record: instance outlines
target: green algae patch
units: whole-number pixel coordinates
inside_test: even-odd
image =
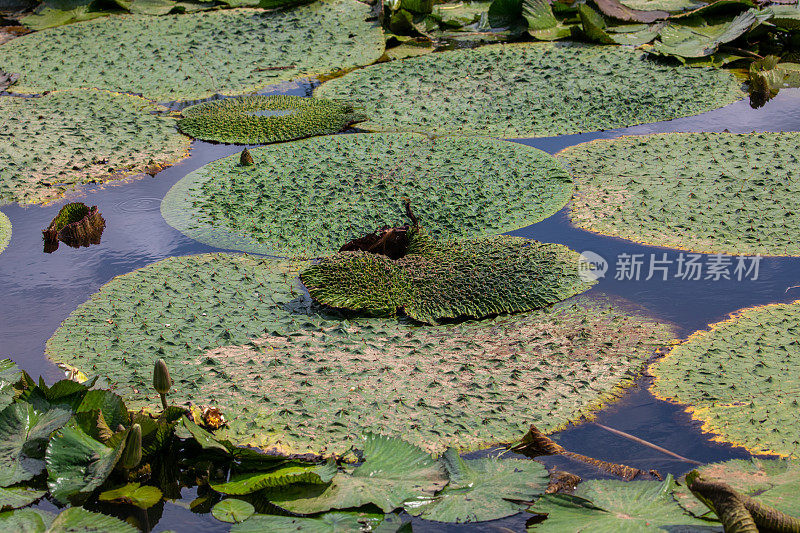
[[[441,320],[463,317],[479,318],[546,307],[589,289],[593,283],[584,281],[578,273],[579,254],[562,245],[543,243],[517,237],[500,236],[466,241],[435,241],[423,230],[415,228],[410,231],[407,254],[395,261],[384,255],[366,252],[343,252],[325,259],[301,273],[300,278],[316,301],[332,307],[346,309],[377,316],[393,316],[401,308],[410,318],[433,325]]]
[[[241,167],[239,155],[212,162],[181,179],[165,196],[160,210],[168,223],[191,238],[217,247],[287,256],[316,257],[338,251],[343,244],[386,225],[392,225],[404,216],[401,199],[407,198],[433,238],[468,238],[502,233],[538,222],[560,210],[572,196],[572,180],[562,166],[549,154],[521,144],[484,138],[435,138],[412,134],[356,134],[314,138],[250,150],[255,164]]]
[[[529,532],[590,531],[594,533],[616,533],[622,531],[705,531],[709,533],[722,533],[722,526],[717,522],[702,520],[686,513],[673,498],[673,492],[678,488],[671,475],[662,482],[649,481],[592,480],[579,484],[574,495],[560,494],[546,494],[531,507],[530,512],[548,516],[544,521],[527,527]]]
[[[704,480],[726,483],[738,492],[751,497],[763,505],[767,505],[791,516],[800,516],[800,464],[796,461],[781,459],[770,459],[753,458],[744,460],[733,460],[701,466],[697,470]],[[694,515],[705,518],[714,516],[705,505],[694,496],[684,485],[674,492],[675,498],[682,507]]]
[[[5,147],[0,153],[0,204],[15,202],[25,204],[51,201],[84,184],[108,181],[143,172],[150,165],[168,165],[183,157],[188,149],[189,140],[175,131],[175,120],[155,113],[164,109],[138,97],[96,90],[68,90],[55,92],[36,98],[0,97],[0,114],[4,126],[0,134]]]
[[[374,22],[365,22],[371,7],[356,0],[321,0],[310,5],[284,11],[237,9],[154,17],[146,15],[129,15],[109,17],[48,29],[18,38],[0,47],[0,70],[24,73],[12,90],[21,93],[34,93],[63,88],[91,87],[136,93],[158,101],[199,99],[216,94],[243,94],[282,81],[322,74],[372,63],[384,53],[383,31]]]
[[[0,254],[7,247],[10,241],[11,237],[12,229],[12,225],[9,219],[4,213],[0,212]]]
[[[796,363],[800,354],[798,339],[800,332],[800,300],[786,304],[776,304],[746,309],[727,320],[711,325],[709,330],[695,333],[650,368],[656,379],[651,389],[657,397],[690,406],[686,409],[693,418],[703,422],[703,430],[714,434],[716,440],[743,446],[754,453],[777,454],[783,456],[800,456],[800,442],[797,417],[798,405],[796,385],[800,380],[800,370]]]
[[[229,425],[218,432],[217,437],[268,449],[329,454],[346,452],[364,430],[398,435],[427,450],[441,452],[449,446],[470,450],[518,439],[532,423],[546,431],[555,431],[609,403],[631,382],[651,354],[671,338],[671,328],[587,297],[541,311],[441,326],[415,326],[394,318],[358,318],[329,311],[314,304],[301,287],[296,275],[308,264],[243,255],[211,254],[167,259],[111,280],[66,319],[47,345],[48,356],[61,365],[108,378],[131,406],[153,408],[160,402],[151,391],[153,360],[165,359],[175,383],[169,401],[217,406],[225,412]]]
[[[744,93],[731,73],[711,68],[688,68],[664,65],[645,59],[642,52],[614,46],[588,46],[575,44],[519,43],[430,54],[425,56],[375,65],[327,82],[315,90],[315,96],[346,100],[363,109],[370,119],[358,127],[373,131],[414,131],[441,134],[452,133],[520,137],[554,136],[622,127],[697,114],[729,104],[743,97]]]
[[[570,211],[571,222],[583,229],[652,245],[664,246],[698,252],[800,256],[800,243],[795,239],[796,213],[800,211],[800,172],[797,165],[797,154],[800,150],[800,133],[764,133],[742,134],[716,133],[677,133],[599,140],[569,148],[559,153],[559,157],[571,166],[577,189]]]
[[[352,106],[328,100],[286,95],[263,96],[259,95],[210,101],[189,107],[182,111],[184,118],[178,122],[179,129],[184,133],[197,139],[227,143],[252,144],[272,143],[314,136],[338,133],[350,125],[365,118],[353,110]]]

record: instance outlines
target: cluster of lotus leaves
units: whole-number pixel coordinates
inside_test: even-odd
[[[64,90],[33,98],[0,97],[0,114],[3,118],[4,132],[8,148],[0,153],[0,203],[36,203],[55,199],[69,190],[87,183],[105,181],[141,172],[152,163],[169,164],[183,157],[190,141],[175,130],[174,119],[156,114],[162,108],[138,97],[97,90]]]
[[[751,497],[760,503],[774,508],[790,516],[800,517],[800,465],[796,460],[751,458],[743,460],[739,459],[705,465],[697,469],[703,480],[727,483],[737,492]],[[692,495],[684,485],[673,493],[676,499],[681,506],[695,516],[706,518],[715,516],[705,505]]]
[[[388,133],[327,136],[253,149],[254,166],[240,166],[238,155],[212,162],[181,179],[166,195],[160,210],[169,224],[190,237],[216,247],[297,257],[317,257],[337,251],[343,244],[386,225],[394,226],[406,217],[400,199],[409,197],[413,210],[434,238],[468,238],[502,233],[538,222],[560,210],[570,198],[574,187],[567,171],[547,153],[518,143],[475,137],[453,137],[433,138],[420,134]]]
[[[0,212],[0,253],[7,247],[10,241],[11,237],[12,229],[12,225],[9,219],[4,213]]]
[[[800,173],[797,155],[800,151],[800,134],[788,132],[740,134],[718,133],[681,133],[623,137],[610,140],[599,140],[569,148],[559,153],[559,158],[570,165],[577,189],[570,211],[571,222],[584,229],[648,244],[699,252],[755,255],[800,255],[800,243],[795,239],[796,213],[800,212]]]
[[[519,43],[484,46],[476,49],[451,51],[374,65],[327,82],[315,90],[315,96],[345,100],[363,109],[370,119],[358,127],[373,131],[414,131],[441,134],[455,133],[518,137],[551,136],[616,128],[698,114],[731,103],[745,95],[731,73],[718,69],[677,67],[646,60],[641,52],[619,47],[606,47],[575,44]]]
[[[652,366],[651,371],[656,378],[651,390],[659,397],[687,405],[692,417],[703,422],[703,429],[714,434],[716,439],[743,446],[754,453],[765,453],[786,456],[800,456],[800,442],[797,412],[798,404],[797,390],[792,386],[800,380],[800,371],[796,363],[800,353],[798,338],[800,331],[800,300],[794,302],[744,309],[729,319],[712,325],[709,330],[697,332]]]
[[[409,232],[409,242],[406,255],[397,260],[369,252],[341,252],[318,263],[301,273],[300,279],[316,301],[335,308],[346,309],[374,316],[394,316],[399,309],[415,320],[430,324],[446,319],[469,317],[478,319],[494,315],[539,309],[566,299],[588,289],[593,283],[582,280],[578,272],[579,254],[562,245],[537,242],[517,237],[501,236],[469,240],[435,241],[421,228],[412,228]]]
[[[323,99],[285,95],[263,96],[259,95],[224,99],[207,102],[188,107],[182,111],[183,117],[178,123],[179,129],[184,133],[197,139],[227,143],[256,144],[281,142],[314,136],[338,133],[352,123],[363,119],[362,115],[354,112],[352,106]]]
[[[139,529],[115,517],[87,510],[81,507],[69,507],[60,512],[57,516],[47,511],[31,508],[13,510],[0,513],[0,530],[7,531],[21,531],[33,533],[69,533],[78,532],[111,533],[136,533]]]
[[[344,453],[363,430],[376,430],[403,437],[428,450],[441,451],[450,446],[468,450],[517,439],[531,423],[552,432],[610,402],[634,377],[655,348],[671,338],[670,327],[622,311],[608,302],[582,299],[546,310],[444,326],[414,326],[396,318],[355,318],[319,308],[302,289],[296,275],[309,264],[242,255],[210,254],[166,259],[112,280],[68,317],[47,344],[48,357],[66,367],[108,377],[131,405],[151,408],[158,403],[150,387],[153,358],[164,358],[176,383],[169,401],[218,406],[225,411],[230,424],[217,435],[239,443],[292,452]]]
[[[237,9],[164,16],[132,15],[108,17],[40,31],[15,39],[0,47],[0,70],[22,73],[19,81],[10,90],[21,93],[39,93],[63,88],[91,87],[135,93],[159,101],[199,99],[216,94],[242,94],[281,81],[322,74],[372,63],[384,53],[384,36],[376,22],[366,22],[371,7],[357,0],[320,0],[309,5],[283,11]]]

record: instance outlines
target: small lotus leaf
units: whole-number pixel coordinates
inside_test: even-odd
[[[733,41],[762,22],[753,10],[741,13],[732,19],[725,19],[719,22],[710,22],[700,17],[695,17],[668,22],[659,32],[659,40],[654,43],[653,50],[661,54],[678,56],[684,58],[692,58],[708,56],[716,52],[720,45]]]
[[[231,495],[240,495],[249,494],[269,487],[280,487],[297,483],[312,484],[318,484],[323,485],[329,483],[338,470],[334,462],[330,462],[324,465],[305,465],[298,463],[289,463],[281,465],[276,469],[268,472],[250,472],[233,475],[226,483],[210,484],[211,488],[221,493]]]
[[[450,449],[442,456],[449,478],[449,484],[433,498],[407,501],[405,505],[406,511],[423,519],[444,522],[477,522],[498,519],[515,514],[523,510],[526,506],[516,502],[533,500],[537,496],[543,494],[549,483],[549,475],[546,468],[540,463],[531,460],[503,459],[492,457],[468,460],[462,459],[454,449]]]
[[[694,531],[691,526],[710,533],[723,533],[720,525],[688,515],[674,500],[672,494],[677,485],[669,475],[665,481],[640,481],[592,480],[579,484],[574,495],[558,494],[548,494],[539,499],[529,510],[534,513],[548,515],[543,522],[530,526],[528,531],[542,532],[589,531],[593,533],[618,533],[624,531]]]
[[[138,483],[129,483],[119,488],[105,491],[97,497],[101,501],[130,504],[143,509],[147,509],[158,503],[162,498],[162,493],[157,487],[151,486],[142,486]]]
[[[237,499],[226,499],[215,504],[211,511],[212,515],[217,519],[224,522],[233,523],[239,523],[243,522],[252,516],[255,512],[253,505],[245,501]]]
[[[794,384],[800,382],[800,367],[795,363],[800,354],[800,345],[797,340],[800,333],[800,300],[791,303],[762,306],[743,310],[727,320],[712,324],[709,330],[697,332],[652,366],[651,371],[656,378],[651,390],[659,397],[687,405],[692,417],[703,422],[703,429],[715,434],[717,439],[741,445],[755,453],[800,456],[800,419],[797,415],[798,397]]]
[[[45,412],[37,411],[29,403],[13,403],[0,412],[0,487],[6,487],[13,484],[31,479],[45,469],[44,451],[51,434],[66,423],[71,416],[71,412],[63,409],[53,409]]]
[[[228,454],[228,448],[215,439],[213,435],[184,416],[179,420],[175,430],[176,436],[183,439],[192,439],[205,450],[211,450]]]
[[[299,531],[310,533],[347,533],[365,530],[365,525],[378,525],[383,518],[383,514],[379,514],[352,511],[348,512],[332,512],[314,517],[296,517],[255,514],[243,523],[232,526],[231,533],[262,533],[266,531],[273,533],[293,533]]]
[[[9,359],[0,359],[0,410],[4,409],[11,404],[13,400],[17,395],[15,388],[15,384],[22,378],[22,373],[14,362]],[[2,218],[0,215],[0,226],[2,223]]]
[[[19,486],[17,487],[0,488],[0,511],[3,511],[25,507],[44,496],[46,492],[33,489],[28,487]]]
[[[5,531],[19,533],[46,533],[54,518],[51,514],[37,509],[18,509],[0,513],[0,530]]]
[[[138,533],[138,529],[114,517],[89,511],[80,507],[71,507],[61,512],[55,519],[47,531],[49,533]]]

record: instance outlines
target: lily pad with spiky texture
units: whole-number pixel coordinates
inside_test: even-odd
[[[315,300],[328,306],[356,311],[375,316],[394,316],[399,309],[415,320],[431,324],[447,319],[463,317],[479,318],[506,313],[513,313],[546,307],[589,289],[593,283],[582,279],[578,273],[579,254],[562,245],[541,243],[522,238],[505,236],[463,241],[435,241],[423,229],[410,230],[407,253],[401,259],[393,260],[383,255],[366,252],[341,252],[314,265],[300,274],[301,279]]]
[[[3,118],[3,130],[0,134],[6,148],[0,154],[0,204],[13,202],[34,203],[52,200],[81,185],[111,180],[143,172],[146,166],[153,163],[168,165],[183,157],[190,141],[174,130],[175,120],[155,113],[164,109],[138,97],[96,90],[70,90],[56,92],[37,98],[0,98],[0,114]]]
[[[7,247],[11,239],[12,227],[11,223],[7,216],[4,213],[0,212],[0,254]]]
[[[532,460],[502,459],[494,457],[466,460],[462,459],[454,449],[449,449],[443,456],[450,484],[433,498],[406,501],[405,511],[427,520],[462,523],[493,520],[512,515],[524,510],[525,505],[518,502],[528,502],[545,492],[549,482],[549,474],[542,464]]]
[[[435,134],[486,134],[509,137],[553,136],[622,127],[696,114],[729,104],[744,96],[739,84],[729,72],[706,68],[690,69],[647,61],[640,52],[614,46],[602,47],[573,44],[526,43],[486,46],[476,49],[429,54],[421,57],[375,65],[327,82],[315,90],[315,96],[344,99],[363,109],[370,119],[358,127],[373,131],[414,131]]]
[[[36,501],[44,496],[46,492],[37,490],[23,486],[0,488],[0,511],[25,507]]]
[[[741,445],[753,452],[800,457],[800,427],[798,423],[798,398],[796,385],[800,380],[800,368],[795,364],[800,354],[798,339],[800,332],[800,300],[791,303],[768,305],[743,310],[729,319],[712,325],[709,330],[696,333],[651,367],[651,372],[657,377],[651,391],[659,397],[687,405],[692,417],[703,422],[703,430],[716,434],[716,439]]]
[[[210,101],[189,107],[182,111],[184,118],[179,121],[178,126],[183,133],[198,139],[228,143],[249,144],[272,143],[340,132],[349,125],[365,118],[354,112],[352,106],[323,99],[284,95],[263,96],[259,95]]]
[[[751,458],[746,460],[733,460],[701,466],[697,469],[704,480],[724,483],[731,486],[735,491],[750,496],[760,503],[772,507],[791,516],[800,516],[800,465],[796,460]],[[694,515],[706,517],[712,512],[685,487],[683,486],[675,490],[675,498],[682,507]]]
[[[384,53],[384,39],[380,27],[374,22],[365,22],[371,7],[356,0],[321,0],[309,5],[283,11],[265,12],[261,10],[239,9],[154,17],[146,15],[115,16],[48,29],[18,38],[0,47],[0,70],[23,73],[11,90],[21,93],[33,93],[66,88],[91,87],[136,93],[158,101],[199,99],[216,94],[243,94],[278,82],[371,64]]]
[[[383,518],[382,514],[348,511],[350,512],[332,512],[312,517],[298,517],[258,514],[254,515],[241,524],[237,524],[231,527],[231,533],[260,533],[267,531],[274,533],[292,533],[300,531],[310,533],[345,533],[365,530],[365,525],[374,526],[379,524]]]
[[[546,514],[547,518],[542,522],[528,527],[529,532],[543,532],[590,531],[594,533],[606,533],[658,531],[674,531],[722,533],[721,524],[699,519],[686,513],[675,501],[672,494],[677,486],[670,475],[665,481],[641,481],[593,480],[579,484],[574,495],[558,494],[547,494],[537,501],[529,510],[536,514]]]
[[[505,232],[535,223],[559,211],[571,197],[572,184],[568,174],[551,156],[539,150],[516,143],[484,138],[449,137],[434,139],[422,135],[404,134],[358,134],[316,138],[251,150],[255,165],[241,167],[238,155],[212,162],[180,180],[165,196],[161,210],[168,223],[190,237],[213,246],[280,255],[315,257],[337,251],[343,244],[383,226],[393,226],[405,219],[401,198],[409,198],[414,212],[434,238],[485,236]]]
[[[153,359],[164,358],[174,380],[170,402],[220,406],[230,424],[217,432],[217,437],[269,449],[327,454],[347,452],[356,437],[367,429],[401,436],[426,450],[440,452],[450,446],[469,450],[518,439],[532,423],[546,431],[554,431],[612,401],[631,381],[655,348],[671,338],[670,328],[601,301],[580,300],[542,311],[442,326],[414,326],[397,319],[347,317],[319,308],[302,289],[296,276],[307,264],[240,255],[212,254],[167,259],[112,280],[69,316],[47,344],[50,359],[109,379],[131,408],[154,408],[159,400],[151,388]]]
[[[648,244],[701,252],[735,254],[800,255],[800,241],[794,238],[796,215],[800,210],[800,174],[796,155],[800,150],[800,133],[756,133],[743,135],[724,133],[677,133],[599,140],[569,148],[559,153],[559,157],[571,166],[577,187],[570,213],[571,222],[584,229]],[[734,272],[735,260],[730,270]]]

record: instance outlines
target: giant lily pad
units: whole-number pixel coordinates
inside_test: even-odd
[[[800,456],[800,442],[797,412],[797,392],[792,385],[800,380],[800,370],[795,363],[800,353],[797,340],[800,329],[800,300],[791,303],[770,305],[743,310],[732,318],[712,325],[708,331],[698,332],[676,347],[663,359],[654,364],[651,371],[657,378],[651,390],[659,397],[688,405],[691,416],[703,422],[703,429],[716,434],[716,439],[741,445],[756,453],[774,453],[786,456]]]
[[[373,63],[383,54],[384,41],[381,29],[373,22],[366,22],[370,7],[356,0],[321,0],[292,10],[268,12],[240,9],[154,17],[143,15],[115,16],[44,30],[14,40],[0,47],[0,69],[23,73],[13,90],[20,93],[35,93],[64,88],[91,87],[132,92],[159,101],[202,98],[215,94],[243,94],[276,82],[321,74]]]
[[[12,202],[29,203],[51,200],[82,184],[115,179],[142,172],[149,163],[169,164],[184,156],[189,141],[174,130],[174,119],[153,114],[163,109],[137,97],[95,90],[71,90],[55,92],[38,98],[0,98],[0,114],[4,119],[1,135],[6,147],[0,154],[0,204]],[[63,53],[59,62],[66,60]]]
[[[521,238],[504,236],[466,241],[434,241],[423,229],[413,228],[410,232],[407,252],[401,259],[393,260],[384,255],[365,252],[341,252],[312,266],[301,274],[301,279],[314,299],[329,306],[363,312],[378,316],[393,316],[399,308],[417,321],[434,324],[444,319],[464,317],[481,318],[502,313],[517,312],[546,307],[586,290],[593,284],[580,278],[578,270],[579,254],[562,245],[541,243]]]
[[[6,248],[9,243],[11,238],[12,226],[10,221],[4,213],[0,212],[0,254]]]
[[[411,514],[429,520],[445,522],[474,522],[498,519],[515,514],[526,507],[518,502],[528,502],[545,492],[549,482],[548,472],[542,464],[532,460],[502,459],[491,457],[468,460],[462,459],[455,450],[450,449],[442,456],[448,473],[449,485],[432,499],[421,499],[406,502],[405,509]]]
[[[800,516],[800,465],[796,461],[752,458],[747,460],[734,460],[702,466],[697,469],[704,480],[726,483],[738,492],[752,497],[759,503],[773,507],[782,512],[792,516]],[[684,486],[675,491],[675,497],[681,506],[696,516],[708,517],[709,509]]]
[[[687,69],[644,60],[642,52],[616,47],[602,47],[573,44],[523,43],[519,44],[485,46],[477,49],[446,52],[370,66],[325,83],[314,91],[317,97],[344,99],[364,109],[369,119],[358,127],[373,131],[419,131],[433,133],[479,133],[510,137],[553,136],[621,127],[696,114],[729,104],[743,96],[740,85],[729,72],[712,69]]]
[[[613,400],[657,347],[672,337],[670,329],[649,319],[625,313],[607,302],[584,299],[543,311],[443,326],[411,326],[395,318],[348,318],[322,310],[301,290],[296,275],[306,264],[239,255],[213,254],[168,259],[112,280],[67,318],[46,347],[54,361],[107,377],[132,408],[157,406],[158,398],[151,390],[153,358],[165,359],[175,382],[170,401],[222,406],[230,425],[216,434],[239,443],[297,452],[344,453],[363,429],[398,435],[430,451],[444,451],[449,445],[468,450],[517,439],[532,424],[551,432]]]
[[[185,177],[168,192],[162,204],[162,213],[169,224],[191,237],[214,246],[261,253],[313,257],[336,251],[347,242],[387,224],[392,225],[404,216],[400,199],[409,198],[414,210],[433,237],[470,237],[501,233],[535,223],[558,211],[568,201],[573,187],[567,172],[545,152],[519,144],[483,138],[450,137],[434,139],[422,135],[402,134],[358,134],[316,138],[251,150],[255,165],[241,167],[238,155],[212,162]]]
[[[45,448],[52,432],[65,424],[71,416],[70,410],[54,409],[44,412],[37,411],[28,403],[14,403],[5,408],[0,414],[0,487],[6,487],[13,484],[31,479],[43,471],[45,466],[44,455]]]
[[[670,475],[665,481],[641,481],[593,480],[579,484],[574,495],[558,494],[546,494],[533,505],[531,512],[548,515],[543,522],[529,527],[528,531],[545,532],[588,531],[595,533],[617,533],[623,531],[702,531],[710,533],[722,533],[722,526],[687,514],[671,497],[676,485]]]
[[[183,110],[184,117],[177,126],[186,134],[198,139],[230,143],[250,144],[279,142],[313,136],[337,133],[355,121],[362,120],[362,116],[354,113],[351,106],[329,100],[286,95],[254,96],[216,100],[195,105]]]
[[[793,237],[795,213],[800,212],[800,180],[795,155],[800,149],[800,133],[756,133],[744,135],[721,133],[679,133],[600,140],[570,148],[558,155],[571,165],[578,191],[571,207],[570,217],[573,223],[584,229],[653,245],[673,247],[691,251],[736,254],[800,255],[800,242]],[[728,275],[734,275],[735,261]]]

